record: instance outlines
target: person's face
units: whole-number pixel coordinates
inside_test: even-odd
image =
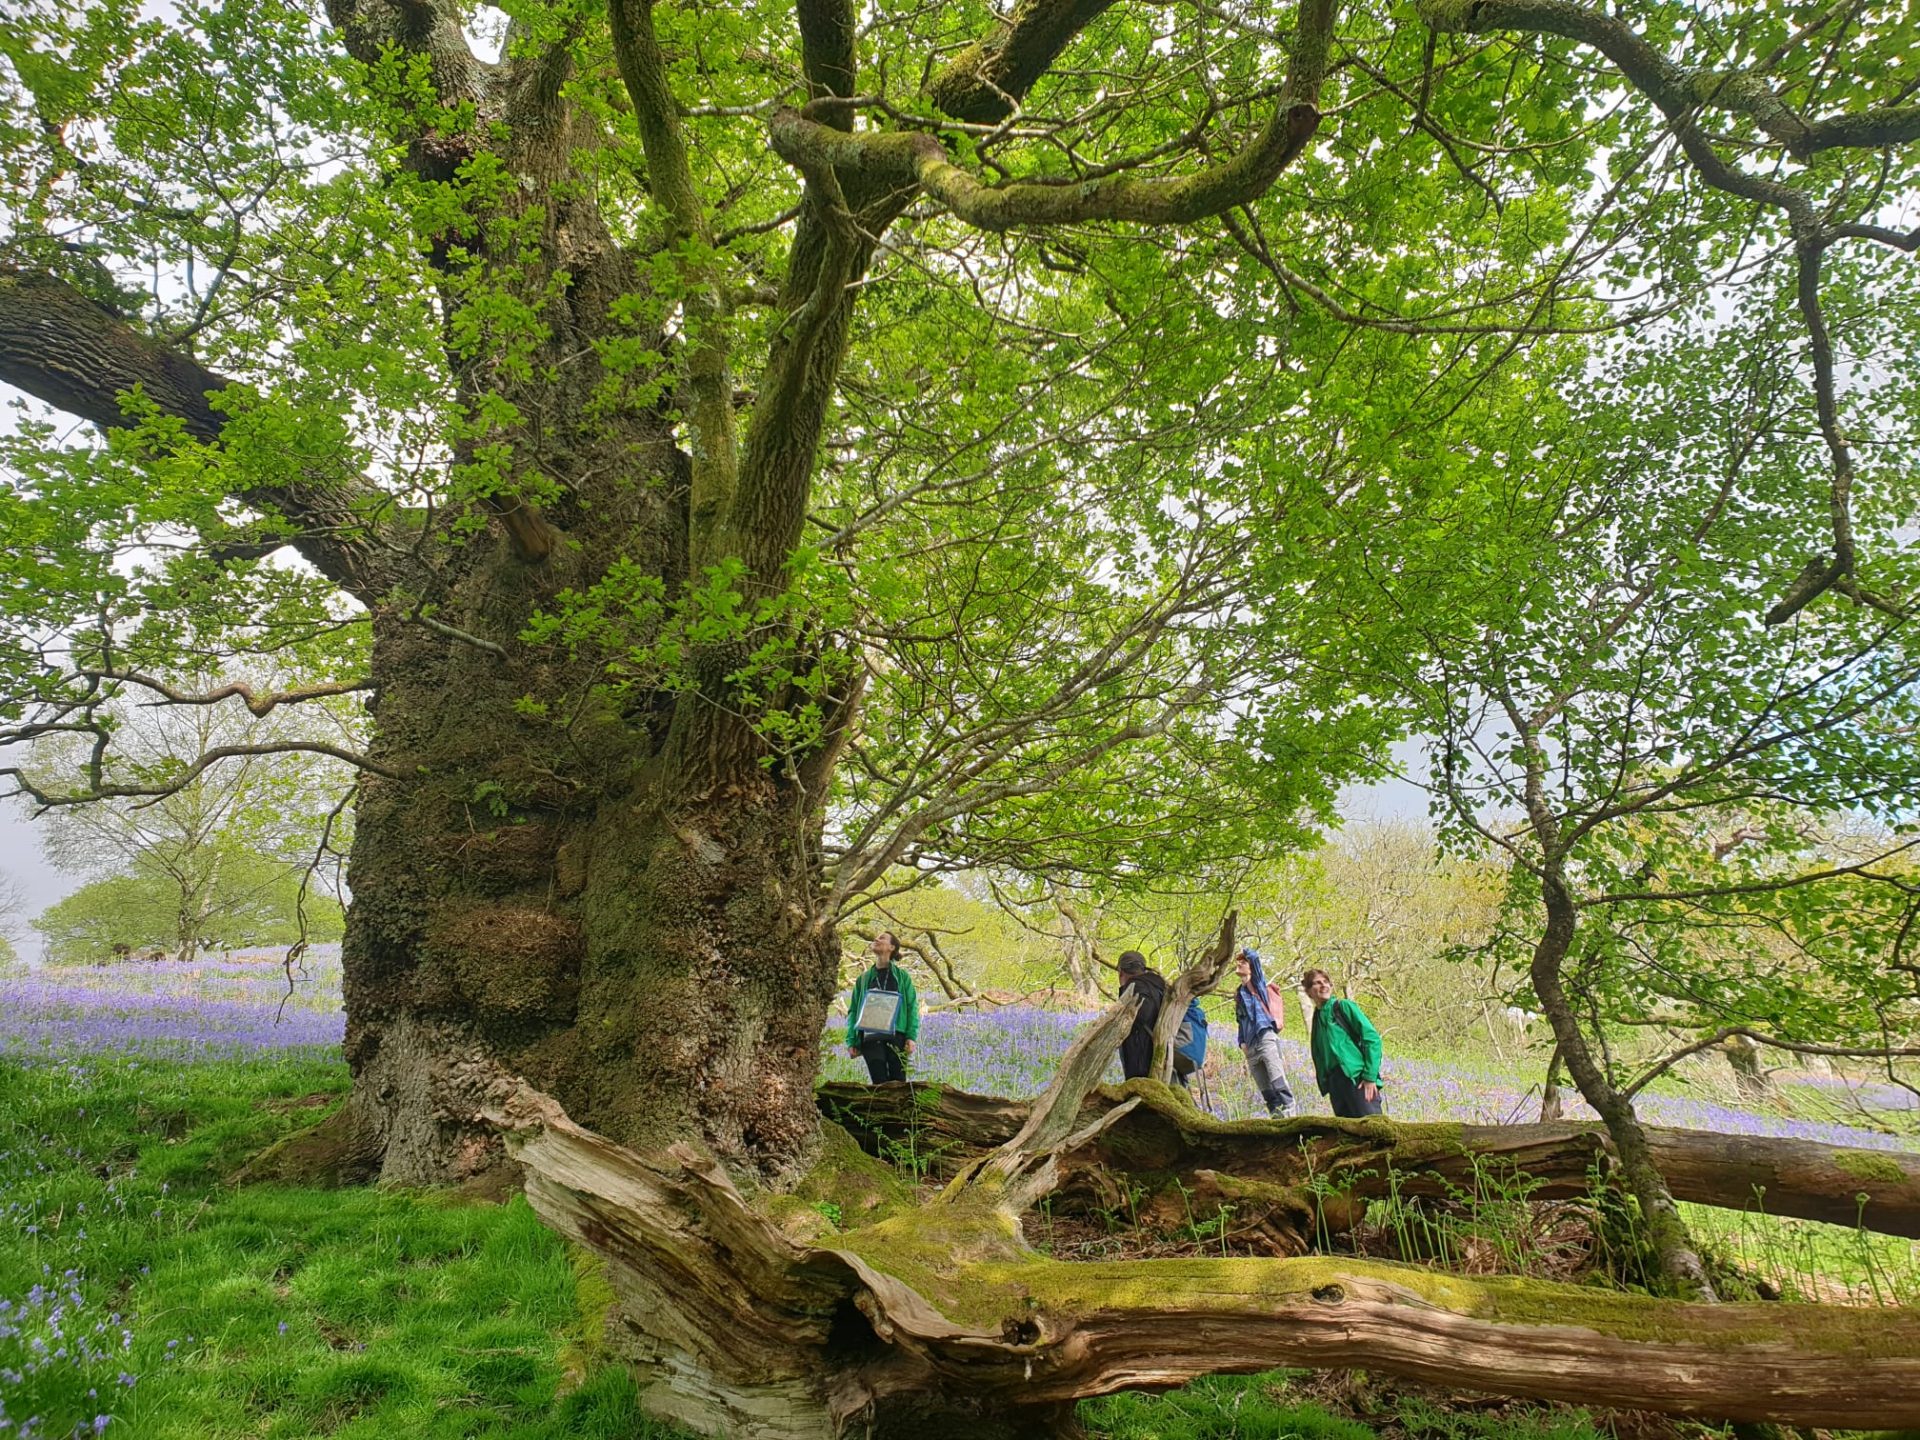
[[[875,956],[878,964],[884,968],[890,966],[893,958],[894,944],[890,936],[882,935],[875,938],[869,947],[869,952]]]
[[[1327,976],[1316,974],[1306,982],[1305,988],[1307,996],[1316,1007],[1323,1005],[1331,998],[1332,990],[1331,982]]]
[[[1250,983],[1252,971],[1251,962],[1243,955],[1236,957],[1236,969],[1242,984]]]

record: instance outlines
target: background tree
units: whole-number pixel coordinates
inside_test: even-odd
[[[44,843],[54,863],[71,872],[97,878],[37,921],[60,963],[105,961],[118,949],[162,949],[185,963],[209,945],[294,943],[301,938],[302,894],[314,891],[314,940],[335,939],[325,915],[330,858],[345,854],[352,834],[338,767],[299,746],[353,741],[361,717],[328,685],[304,702],[253,715],[235,695],[219,696],[204,676],[163,678],[126,670],[95,708],[98,788],[161,793],[49,808],[44,817]],[[97,763],[90,757],[74,762],[87,746],[68,733],[69,767]],[[203,756],[222,751],[223,761],[187,774]]]
[[[23,919],[24,904],[18,883],[10,876],[0,876],[0,968],[11,969],[19,964],[17,945],[20,925]]]
[[[1640,1085],[1610,1048],[1622,1025],[1684,1018],[1767,1029],[1791,1011],[1799,1038],[1835,1046],[1911,1026],[1894,928],[1858,925],[1874,901],[1837,899],[1854,884],[1877,885],[1906,906],[1897,860],[1912,848],[1906,804],[1916,781],[1911,735],[1920,658],[1904,611],[1840,606],[1762,624],[1755,597],[1802,540],[1801,519],[1786,502],[1806,464],[1791,350],[1774,342],[1769,309],[1749,296],[1750,309],[1664,351],[1630,346],[1575,413],[1587,442],[1555,446],[1551,461],[1514,478],[1555,500],[1535,541],[1563,558],[1548,582],[1519,580],[1480,612],[1480,628],[1436,630],[1430,666],[1405,680],[1439,739],[1434,782],[1455,839],[1500,848],[1512,859],[1508,939],[1525,941],[1523,1003],[1547,1014],[1561,1062],[1612,1132],[1670,1277],[1702,1294],[1712,1289],[1646,1148],[1631,1102]],[[1879,572],[1908,594],[1914,581],[1891,527],[1908,478],[1896,464],[1875,476],[1886,486],[1872,529]],[[1889,828],[1866,856],[1844,860],[1813,840],[1811,818],[1839,814],[1876,819]],[[1898,381],[1864,402],[1890,445],[1908,445],[1911,407]],[[1658,446],[1669,471],[1659,489],[1623,492],[1617,467]],[[1702,346],[1721,346],[1750,324],[1745,364],[1728,377],[1689,363]],[[1803,958],[1784,968],[1768,946],[1729,933],[1733,926],[1787,940]],[[1579,567],[1566,563],[1568,533],[1584,537]],[[1870,336],[1877,312],[1863,307],[1854,320]]]
[[[180,868],[165,868],[158,858],[137,857],[129,870],[94,880],[46,908],[32,923],[45,938],[47,962],[56,965],[101,964],[129,957],[161,956],[189,962],[203,952],[338,941],[344,929],[344,912],[338,900],[326,893],[301,894],[303,871],[250,851],[227,853],[191,893],[192,911],[183,911]]]
[[[1243,937],[1261,948],[1273,976],[1292,986],[1308,966],[1332,972],[1338,993],[1366,998],[1369,1015],[1391,1015],[1395,1045],[1459,1049],[1479,1029],[1496,1051],[1508,1040],[1490,1011],[1498,992],[1443,961],[1450,946],[1478,944],[1490,932],[1504,883],[1500,869],[1481,856],[1445,853],[1432,826],[1416,821],[1371,819],[1346,823],[1318,849],[1293,855],[1264,868],[1241,892]]]

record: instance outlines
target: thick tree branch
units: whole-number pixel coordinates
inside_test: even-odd
[[[808,119],[792,109],[777,112],[770,126],[775,150],[798,167],[827,168],[927,192],[964,222],[987,231],[1105,221],[1168,225],[1209,217],[1258,197],[1306,148],[1318,127],[1319,111],[1309,100],[1283,104],[1252,144],[1228,161],[1179,178],[1141,178],[1116,174],[1082,185],[1061,186],[1030,181],[988,186],[954,164],[936,137],[922,132],[868,132],[849,135]]]
[[[503,68],[479,60],[466,40],[461,9],[453,0],[328,0],[328,14],[351,56],[369,67],[381,65],[395,52],[424,58],[436,98],[450,117],[469,116],[463,129],[416,125],[407,136],[409,166],[423,178],[444,181],[456,176],[462,165],[493,144],[483,130],[490,109],[512,121],[508,139],[526,179],[530,157],[549,165],[566,154],[560,93],[570,65],[570,30],[539,54]],[[561,533],[536,505],[512,494],[490,494],[483,504],[502,524],[518,557],[535,563],[549,558],[561,541]],[[584,16],[576,13],[568,26],[577,26]]]
[[[1164,1086],[1132,1082],[1092,1092],[1074,1123],[1082,1131],[1131,1100],[1141,1102],[1070,1161],[1081,1174],[1103,1166],[1119,1187],[1171,1188],[1174,1176],[1190,1187],[1208,1174],[1284,1190],[1360,1201],[1398,1193],[1442,1198],[1513,1180],[1538,1200],[1581,1198],[1618,1165],[1607,1129],[1597,1123],[1433,1124],[1309,1118],[1226,1122],[1200,1111]],[[1651,1152],[1678,1200],[1737,1210],[1763,1204],[1768,1213],[1920,1238],[1920,1153],[1853,1149],[1797,1139],[1646,1127]],[[934,1157],[934,1174],[949,1175],[1011,1139],[1029,1117],[1026,1102],[970,1094],[946,1085],[936,1094],[831,1082],[817,1094],[822,1115],[848,1129],[869,1153],[884,1154],[911,1141]],[[1071,1210],[1076,1191],[1054,1203]]]
[[[652,0],[611,0],[608,13],[619,70],[633,106],[647,164],[646,185],[670,219],[672,244],[692,251],[687,267],[685,299],[692,445],[689,540],[690,572],[695,573],[740,550],[729,523],[739,472],[726,302],[710,259],[714,236],[692,170],[678,106],[671,89],[666,61],[655,32]]]
[[[159,695],[162,703],[199,706],[216,704],[225,699],[237,697],[256,717],[263,717],[280,705],[373,690],[374,682],[366,679],[328,683],[260,694],[243,682],[232,682],[201,693],[183,691],[164,680],[141,672],[83,669],[75,673],[90,680],[138,685]]]
[[[189,438],[217,444],[226,421],[208,397],[241,384],[139,333],[132,325],[52,274],[0,270],[0,379],[57,408],[108,429],[132,427],[137,421],[125,410],[122,399],[135,393],[180,423]],[[370,492],[357,474],[323,480],[305,476],[248,488],[235,498],[283,516],[297,531],[287,540],[321,572],[351,592],[369,599],[379,588],[378,571],[357,505]]]
[[[853,97],[856,78],[856,19],[848,0],[796,0],[795,12],[802,45],[802,67],[808,81],[810,100]],[[852,129],[852,108],[841,108],[826,122],[845,129]]]
[[[967,48],[937,74],[927,88],[927,95],[940,110],[958,120],[987,123],[1004,120],[1077,35],[1111,6],[1114,0],[1020,0],[994,36]]]
[[[1854,469],[1851,450],[1839,421],[1835,375],[1835,358],[1819,295],[1823,246],[1817,237],[1803,235],[1796,246],[1798,303],[1808,331],[1814,370],[1814,384],[1819,427],[1832,463],[1829,505],[1833,552],[1828,559],[1811,561],[1787,594],[1766,612],[1767,625],[1780,625],[1851,573],[1855,562],[1851,509]]]
[[[465,38],[460,8],[450,0],[327,0],[327,16],[339,33],[350,55],[367,66],[379,65],[390,50],[425,57],[437,97],[448,108],[480,100],[493,68],[478,59]],[[434,136],[416,139],[416,152],[437,149]]]
[[[1904,233],[1887,227],[1864,223],[1849,223],[1833,227],[1831,234],[1836,238],[1850,238],[1865,239],[1910,253],[1920,250],[1920,227]]]
[[[355,752],[325,742],[308,740],[217,746],[202,753],[193,762],[161,784],[131,785],[99,784],[85,792],[57,793],[43,789],[17,767],[0,767],[0,776],[11,778],[16,788],[7,795],[26,797],[43,810],[117,799],[159,799],[180,792],[212,766],[226,759],[273,754],[309,753],[341,761],[365,772],[396,780],[404,778],[397,772]]]
[[[1293,42],[1287,79],[1274,113],[1253,142],[1227,160],[1181,177],[1140,178],[1122,172],[1065,185],[1028,181],[988,186],[956,165],[935,136],[921,131],[845,133],[788,108],[776,112],[771,125],[773,146],[787,161],[812,174],[827,169],[880,186],[923,190],[967,223],[986,230],[1105,221],[1174,225],[1212,216],[1258,197],[1306,149],[1319,125],[1318,99],[1328,63],[1337,0],[1303,0]]]

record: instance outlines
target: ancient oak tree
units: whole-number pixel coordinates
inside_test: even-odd
[[[120,764],[106,715],[140,680],[228,664],[218,704],[267,707],[365,690],[364,735],[298,743],[357,775],[345,970],[352,1097],[322,1139],[336,1172],[438,1183],[498,1165],[509,1127],[557,1225],[587,1214],[646,1316],[633,1349],[661,1412],[784,1435],[933,1411],[1031,1419],[1037,1402],[1325,1350],[1280,1339],[1350,1293],[1433,1320],[1392,1362],[1523,1389],[1581,1337],[1460,1291],[1434,1309],[1362,1277],[1300,1286],[1253,1271],[1168,1288],[1173,1309],[1221,1308],[1233,1345],[1142,1371],[1123,1352],[1154,1327],[1078,1322],[1086,1298],[1022,1250],[1017,1206],[1052,1184],[1080,1094],[926,1221],[998,1277],[980,1291],[918,1260],[910,1214],[874,1246],[796,1247],[744,1208],[823,1162],[813,1083],[843,917],[913,879],[978,864],[1116,887],[1288,840],[1406,719],[1355,656],[1422,653],[1436,608],[1495,604],[1515,563],[1552,570],[1561,550],[1514,546],[1558,495],[1510,483],[1556,443],[1587,444],[1576,395],[1619,333],[1713,316],[1736,281],[1779,319],[1810,445],[1783,448],[1766,504],[1801,520],[1786,574],[1754,575],[1755,612],[1904,611],[1869,542],[1885,510],[1847,412],[1858,316],[1902,295],[1919,108],[1902,65],[1914,22],[1898,5],[1605,9],[1538,3],[912,6],[525,3],[503,11],[446,0],[245,0],[172,9],[32,0],[6,35],[0,379],[102,436],[28,410],[5,445],[0,744],[77,743],[78,765],[56,777],[11,759],[0,771],[40,807],[160,795],[184,779]],[[1780,1383],[1723,1413],[1819,1418],[1818,1327],[1614,1316],[1594,1323],[1639,1356],[1702,1325],[1731,1325],[1726,1355],[1764,1349]],[[757,1371],[707,1302],[733,1283],[808,1316],[800,1340]],[[1849,1422],[1910,1420],[1914,1382],[1895,1355],[1883,1368],[1886,1404]],[[270,694],[248,656],[298,650],[301,684]],[[1617,483],[1654,495],[1666,471],[1648,454]],[[1006,1384],[974,1392],[956,1381],[975,1354]],[[1068,1352],[1088,1358],[1027,1393],[1013,1387]]]

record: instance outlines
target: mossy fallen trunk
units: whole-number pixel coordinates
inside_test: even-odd
[[[998,1153],[933,1203],[911,1208],[894,1199],[873,1222],[835,1230],[816,1209],[741,1194],[711,1158],[688,1145],[642,1156],[573,1125],[549,1098],[510,1082],[497,1086],[488,1113],[527,1170],[527,1197],[548,1224],[603,1256],[619,1300],[613,1334],[639,1376],[647,1409],[704,1433],[750,1440],[823,1440],[843,1434],[1037,1436],[1069,1428],[1075,1400],[1119,1390],[1169,1388],[1210,1373],[1250,1372],[1278,1365],[1359,1366],[1470,1389],[1693,1416],[1855,1428],[1920,1424],[1920,1314],[1798,1305],[1697,1305],[1523,1280],[1466,1278],[1403,1265],[1322,1258],[1282,1260],[1215,1259],[1069,1264],[1029,1249],[1008,1198],[1078,1136]],[[830,1168],[866,1163],[840,1150]]]
[[[1567,1198],[1586,1193],[1594,1173],[1612,1168],[1611,1142],[1601,1125],[1562,1123],[1501,1126],[1414,1124],[1387,1119],[1222,1122],[1197,1110],[1166,1088],[1137,1083],[1090,1092],[1082,1106],[1083,1125],[1136,1097],[1141,1101],[1125,1120],[1102,1133],[1096,1150],[1082,1158],[1091,1185],[1096,1164],[1127,1175],[1132,1186],[1159,1189],[1177,1177],[1190,1188],[1202,1172],[1357,1197],[1512,1191],[1516,1176],[1529,1176],[1538,1199]],[[1920,1237],[1920,1154],[1852,1149],[1799,1140],[1647,1127],[1653,1154],[1677,1200],[1817,1220],[1913,1238]],[[980,1096],[944,1086],[827,1084],[817,1092],[822,1113],[846,1127],[870,1153],[912,1158],[940,1174],[951,1174],[971,1157],[1009,1141],[1027,1119],[1028,1103]]]

